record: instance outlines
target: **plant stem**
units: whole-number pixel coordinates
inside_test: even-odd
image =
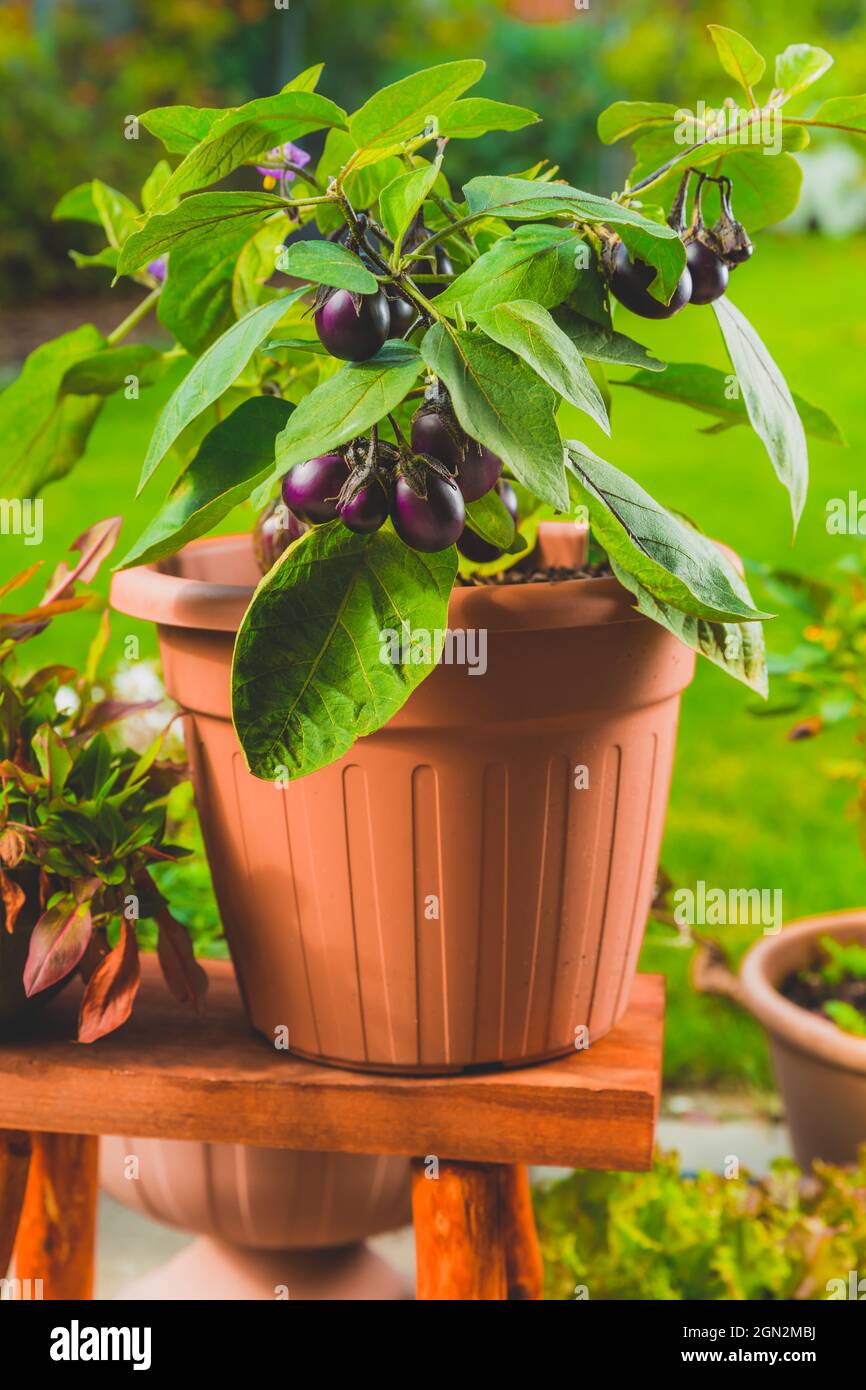
[[[113,346],[124,338],[150,311],[156,303],[162,291],[162,286],[158,286],[147,295],[107,337],[106,341],[108,345]]]
[[[307,168],[287,160],[284,164],[285,169],[296,174],[296,176],[306,182],[319,191],[319,193],[324,194],[325,190],[315,173],[311,171]]]

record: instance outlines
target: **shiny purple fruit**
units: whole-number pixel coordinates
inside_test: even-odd
[[[456,481],[466,503],[475,501],[490,491],[500,477],[503,466],[502,460],[489,449],[464,435],[464,449],[454,438],[439,415],[430,411],[416,414],[412,426],[412,445],[415,452],[426,454],[436,459],[456,474]]]
[[[338,290],[315,315],[316,328],[321,342],[333,356],[343,360],[361,362],[373,357],[388,339],[391,329],[391,312],[384,292],[361,296],[358,309],[350,291]]]
[[[686,247],[687,264],[692,280],[692,290],[690,303],[694,305],[707,305],[718,299],[725,293],[729,278],[728,266],[709,248],[699,241],[693,241]]]
[[[449,479],[430,473],[426,478],[427,497],[423,498],[417,495],[403,477],[397,480],[391,507],[391,517],[397,534],[409,547],[424,552],[435,552],[445,549],[456,542],[462,533],[465,525],[465,508],[463,496],[456,484]]]
[[[383,525],[389,514],[388,500],[384,489],[380,483],[374,480],[360,489],[352,499],[339,507],[339,515],[344,525],[350,530],[359,534],[366,534],[376,531]]]
[[[255,556],[260,570],[263,574],[268,572],[282,553],[307,530],[306,525],[295,516],[282,501],[273,501],[258,517],[253,536]]]
[[[503,551],[480,537],[467,526],[457,543],[458,550],[466,558],[476,563],[488,563],[501,557]],[[519,519],[518,499],[515,490],[505,479],[497,485],[497,491],[502,501],[511,515],[516,527]]]
[[[286,506],[302,520],[315,525],[326,523],[337,518],[337,498],[348,476],[348,470],[342,455],[335,453],[329,453],[296,465],[284,478],[282,484],[282,495]]]
[[[395,291],[388,295],[390,318],[390,329],[389,338],[403,338],[406,333],[418,319],[418,310],[401,294]]]
[[[655,268],[639,260],[633,262],[624,243],[620,242],[616,249],[613,274],[610,285],[611,291],[622,304],[636,314],[651,319],[666,319],[677,313],[689,302],[692,290],[692,280],[688,266],[684,269],[669,303],[665,305],[649,294],[648,287],[655,277]]]

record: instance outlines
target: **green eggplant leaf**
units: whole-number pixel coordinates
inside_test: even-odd
[[[510,300],[533,300],[547,308],[560,304],[573,290],[579,280],[579,250],[584,244],[579,234],[572,229],[543,225],[524,226],[498,241],[443,291],[436,299],[437,312],[454,314],[458,302],[466,315],[471,316]]]
[[[118,566],[121,570],[134,565],[149,564],[175,553],[183,546],[208,532],[249,496],[257,481],[272,470],[277,435],[285,426],[295,407],[276,396],[258,396],[245,401],[206,435],[191,463],[175,484],[163,506]]]
[[[664,372],[666,364],[655,356],[645,347],[627,336],[577,313],[567,306],[562,306],[553,313],[554,320],[582,355],[592,360],[618,366],[637,366],[651,372]]]
[[[610,557],[627,573],[632,574],[654,597],[684,613],[719,623],[753,621],[773,616],[755,608],[739,576],[721,552],[710,540],[662,507],[634,481],[575,440],[569,440],[565,443],[569,469],[577,483],[577,500],[587,506],[592,530]]]
[[[751,97],[753,89],[763,76],[766,68],[765,61],[752,44],[735,30],[715,24],[707,25],[717,50],[721,64],[726,73],[740,83],[747,95]]]
[[[446,110],[439,123],[439,134],[441,138],[456,139],[472,139],[493,131],[514,131],[540,122],[541,117],[530,109],[484,98],[469,98],[456,102]]]
[[[341,245],[326,241],[299,241],[284,247],[278,258],[276,268],[287,275],[316,283],[362,294],[374,294],[378,287],[376,278],[364,264],[356,253]]]
[[[158,302],[157,314],[160,321],[189,353],[196,357],[226,332],[235,320],[232,293],[234,271],[239,257],[253,232],[252,224],[243,220],[238,224],[218,226],[207,239],[191,243],[180,242],[171,253],[166,280]]]
[[[154,211],[160,211],[174,199],[223,179],[241,165],[264,156],[270,148],[323,128],[346,128],[346,113],[333,102],[317,93],[291,90],[271,97],[258,98],[243,106],[225,111],[211,125],[205,137],[187,154],[163,188],[154,206]]]
[[[135,377],[139,387],[153,385],[168,367],[163,355],[149,345],[137,344],[104,349],[80,360],[67,369],[59,387],[59,395],[93,396],[108,396],[129,386],[129,377]]]
[[[768,681],[764,635],[762,622],[721,623],[680,611],[663,600],[656,597],[631,574],[623,569],[609,556],[614,574],[621,584],[635,595],[639,611],[668,630],[682,642],[721,668],[728,674],[766,698],[768,694]]]
[[[396,408],[414,385],[424,366],[418,351],[414,346],[390,339],[373,359],[359,363],[348,363],[333,376],[322,382],[300,402],[277,442],[275,472],[269,481],[274,482],[296,464],[340,446],[361,434]]]
[[[703,364],[685,363],[671,363],[661,376],[645,371],[639,371],[625,381],[612,381],[611,385],[629,387],[657,397],[684,404],[715,417],[719,423],[711,432],[751,423],[742,394],[723,371]],[[828,413],[792,392],[793,401],[807,434],[825,442],[842,445],[846,442],[839,427]]]
[[[389,528],[361,537],[336,522],[311,530],[288,549],[258,587],[237,634],[232,673],[233,722],[251,773],[269,781],[305,777],[345,755],[357,738],[373,732],[387,723],[436,664],[433,637],[447,629],[448,602],[457,570],[455,547],[435,554],[422,554],[405,546]],[[412,634],[427,640],[414,646]]]
[[[523,359],[555,392],[587,414],[609,435],[610,425],[603,399],[574,343],[558,325],[547,309],[530,300],[519,300],[502,304],[490,311],[475,314],[478,327],[491,338]]]
[[[778,478],[789,493],[795,531],[802,513],[808,486],[808,452],[804,428],[787,383],[760,338],[743,314],[724,296],[713,305],[753,428],[763,442]]]
[[[470,529],[487,542],[503,551],[508,551],[515,539],[516,530],[513,518],[496,490],[493,489],[483,497],[466,505],[466,522]]]
[[[280,210],[285,211],[286,205],[281,198],[262,192],[235,193],[227,192],[211,192],[192,196],[170,211],[152,215],[140,230],[131,235],[122,248],[118,263],[118,274],[130,274],[179,245],[187,246],[211,240],[215,235],[224,235],[239,228],[250,229],[247,234],[252,236],[251,219],[261,218]]]
[[[567,510],[569,501],[562,446],[554,415],[557,400],[552,390],[517,356],[479,331],[455,332],[438,323],[425,334],[421,348],[427,367],[440,378],[448,388],[459,423],[468,434],[500,456],[527,490],[560,510]]]
[[[833,64],[833,56],[824,49],[807,44],[794,44],[788,46],[783,53],[776,57],[774,86],[783,92],[785,101],[798,94],[818,80]]]
[[[4,440],[0,460],[0,488],[6,498],[35,497],[47,483],[66,474],[83,454],[89,435],[103,404],[102,396],[60,396],[61,383],[71,367],[106,347],[105,339],[94,326],[86,324],[38,347],[27,358],[19,375],[0,395],[0,436]]]
[[[360,157],[354,161],[359,164],[375,161],[380,151],[397,150],[403,142],[419,136],[452,106],[458,97],[482,77],[486,66],[482,60],[455,61],[417,72],[381,90],[371,97],[349,120],[349,131]]]
[[[139,494],[165,455],[187,426],[220,397],[242,372],[256,351],[290,307],[307,289],[303,287],[295,292],[264,303],[239,320],[200,356],[165,406],[155,426],[143,465],[138,490]]]

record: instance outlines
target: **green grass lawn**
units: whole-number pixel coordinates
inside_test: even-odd
[[[757,438],[745,428],[710,437],[699,432],[708,417],[627,390],[615,393],[613,441],[608,441],[585,417],[569,412],[563,431],[581,437],[610,461],[634,474],[654,496],[692,516],[708,533],[724,539],[744,556],[819,575],[857,540],[828,536],[824,522],[826,501],[857,486],[858,463],[866,446],[866,417],[862,408],[862,361],[866,329],[850,289],[866,273],[866,239],[842,245],[815,239],[762,238],[752,262],[732,276],[731,297],[753,322],[794,389],[835,416],[849,441],[848,450],[810,441],[813,485],[794,548],[788,501]],[[866,901],[866,873],[847,808],[848,788],[830,783],[821,770],[829,754],[824,741],[789,744],[784,721],[755,719],[756,698],[703,661],[685,702],[662,862],[676,884],[782,889],[786,919]],[[100,516],[124,514],[123,546],[136,537],[159,499],[155,483],[137,502],[132,496],[155,412],[171,387],[165,383],[136,402],[112,399],[94,433],[86,458],[69,479],[45,492],[45,543],[37,552],[14,537],[1,538],[0,580],[40,557],[48,568],[63,556],[69,541]],[[674,1084],[698,1081],[762,1084],[769,1078],[760,1030],[725,1002],[695,996],[688,982],[689,952],[668,945],[670,934],[655,928],[644,952],[644,968],[665,970],[670,980],[667,1075]],[[667,324],[636,321],[623,311],[617,324],[670,360],[704,361],[729,370],[711,308],[688,310]],[[93,619],[75,614],[37,640],[41,656],[73,662],[82,659]],[[119,656],[128,633],[140,634],[142,656],[156,652],[149,626],[114,617],[112,651]],[[782,650],[796,630],[796,623],[784,616],[767,628],[770,645]],[[724,927],[716,932],[738,955],[750,933],[726,939]],[[249,512],[236,515],[225,529],[250,525]]]

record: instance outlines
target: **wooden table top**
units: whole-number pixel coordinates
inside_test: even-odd
[[[209,962],[210,991],[204,1013],[198,1016],[171,999],[152,958],[144,959],[143,981],[132,1019],[116,1033],[90,1046],[72,1042],[78,1005],[77,987],[72,987],[38,1014],[38,1033],[0,1043],[0,1128],[246,1143],[272,1147],[406,1155],[640,1171],[650,1167],[660,1088],[664,1001],[664,977],[644,974],[636,979],[628,1014],[612,1033],[585,1052],[525,1069],[432,1078],[373,1075],[327,1067],[279,1052],[248,1028],[229,963]]]

